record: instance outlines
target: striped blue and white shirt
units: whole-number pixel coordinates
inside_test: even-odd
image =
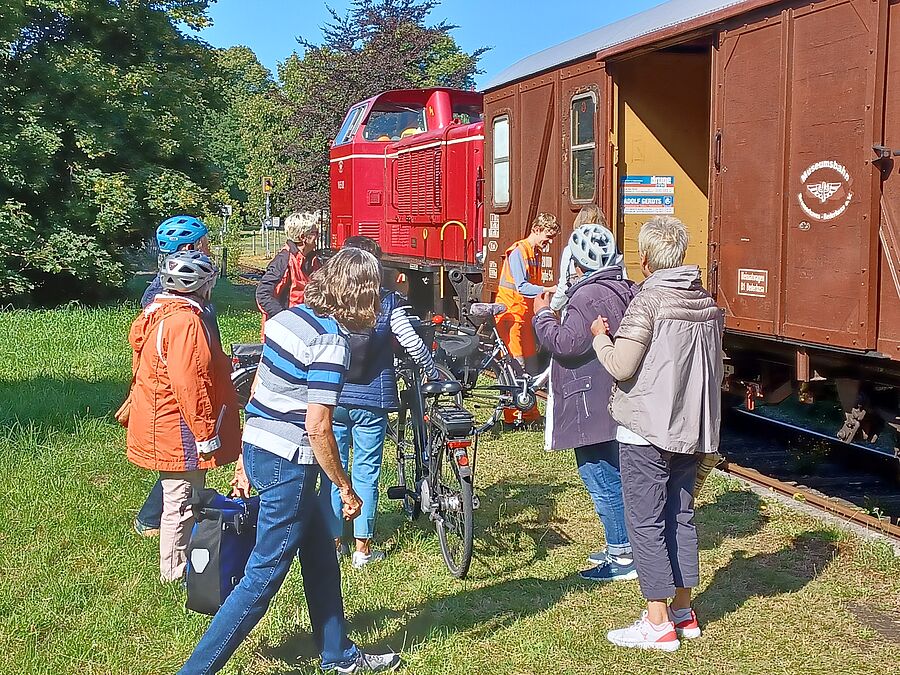
[[[350,355],[348,343],[334,319],[318,317],[310,308],[303,304],[279,313],[264,323],[265,341],[253,397],[247,405],[243,441],[299,464],[316,464],[306,429],[306,411],[309,403],[337,406],[349,362]]]

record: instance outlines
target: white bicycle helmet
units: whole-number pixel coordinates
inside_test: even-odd
[[[599,224],[592,224],[588,223],[581,226],[573,232],[567,245],[574,261],[578,266],[587,271],[594,271],[608,266],[614,262],[617,253],[615,241],[611,232],[605,227]]]
[[[216,279],[217,269],[208,256],[198,251],[182,250],[167,256],[162,263],[160,274],[162,286],[165,290],[181,293],[190,293],[198,291]]]

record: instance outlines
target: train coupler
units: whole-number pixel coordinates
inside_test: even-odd
[[[845,420],[843,425],[837,433],[838,439],[846,443],[852,443],[859,431],[866,416],[866,410],[861,407],[854,407],[853,409],[845,413]]]

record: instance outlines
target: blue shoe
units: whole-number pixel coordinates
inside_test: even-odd
[[[621,564],[610,558],[604,563],[579,573],[580,577],[585,580],[598,582],[619,581],[633,580],[638,578],[638,574],[633,561],[627,564]]]

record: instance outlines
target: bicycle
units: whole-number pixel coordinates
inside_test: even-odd
[[[442,320],[438,325],[440,331],[435,336],[439,356],[435,359],[443,365],[463,384],[462,397],[471,403],[474,408],[487,407],[493,412],[479,433],[495,425],[504,415],[504,410],[515,409],[521,420],[521,414],[533,408],[537,401],[537,393],[546,387],[549,377],[549,368],[535,376],[526,373],[521,365],[512,355],[497,330],[495,317],[506,310],[505,304],[497,303],[474,303],[469,310],[469,318],[475,325],[470,327]],[[493,381],[490,385],[478,380],[484,375],[488,375]]]
[[[398,484],[387,489],[388,498],[402,501],[402,507],[410,521],[416,521],[424,512],[435,526],[445,565],[455,578],[464,578],[470,568],[474,539],[474,511],[479,504],[474,492],[475,467],[477,456],[477,440],[474,416],[462,406],[462,385],[442,366],[437,367],[443,379],[424,383],[423,371],[409,358],[402,360],[397,370],[398,382],[403,384],[397,418],[392,434],[396,447]]]

